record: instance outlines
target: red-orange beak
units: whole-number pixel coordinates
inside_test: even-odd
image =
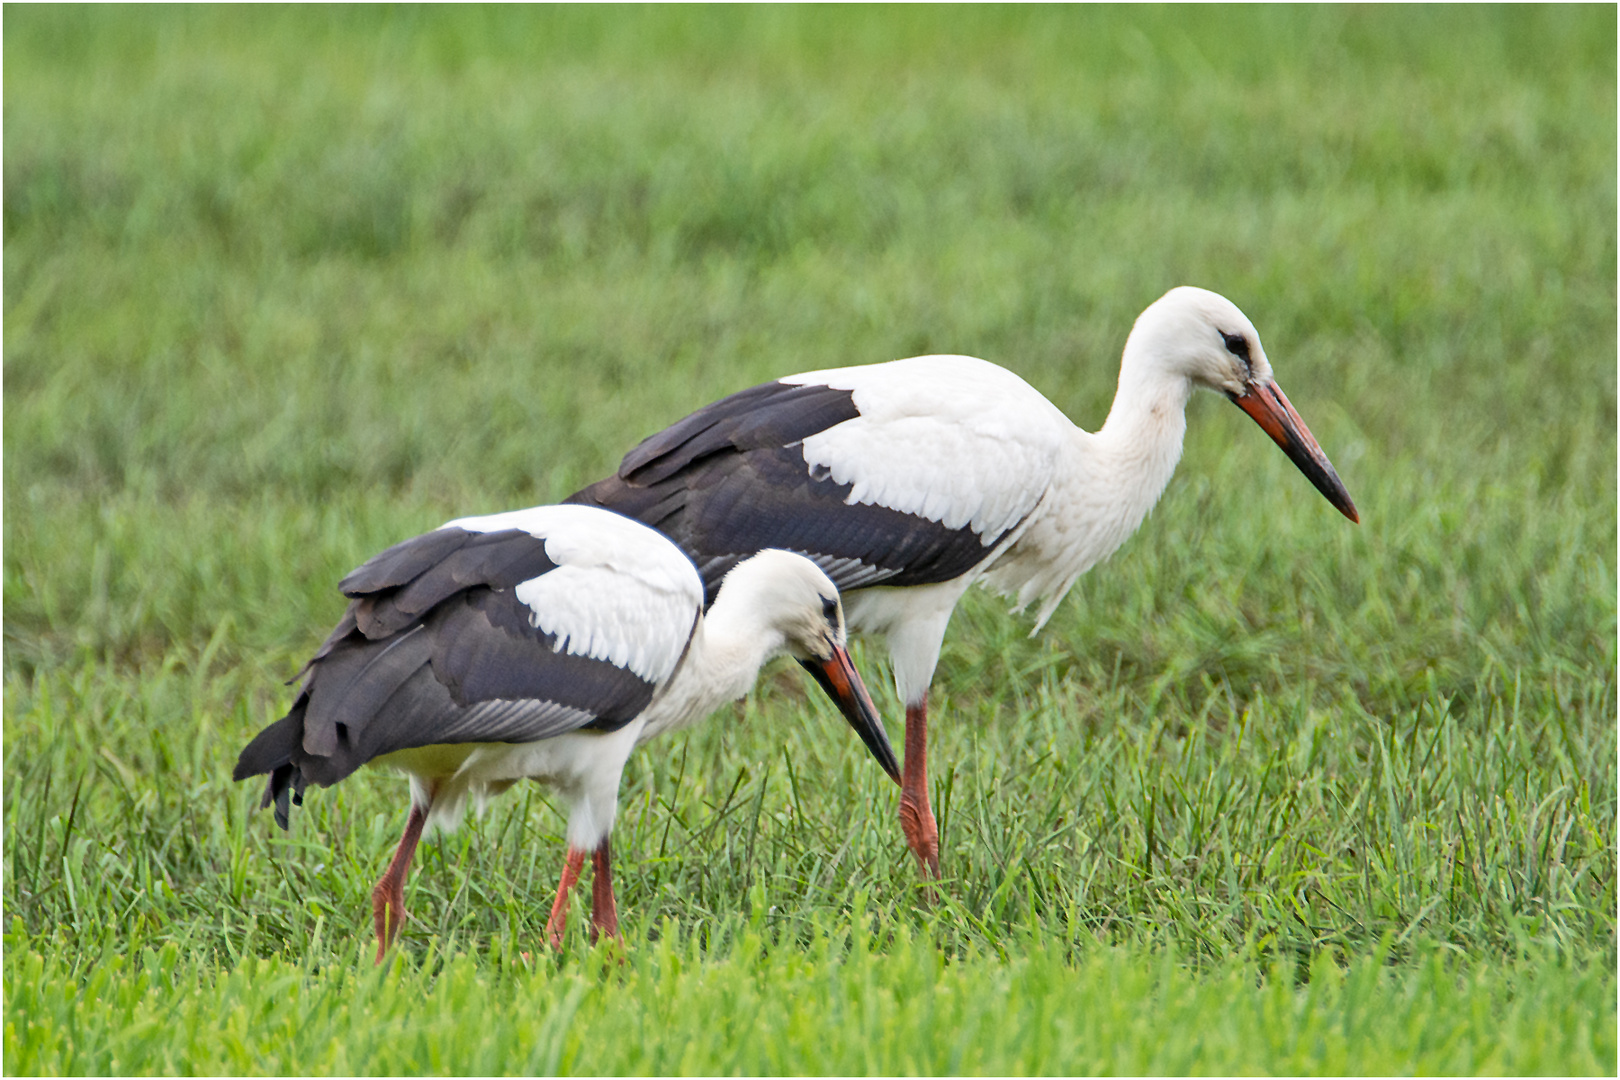
[[[798,662],[809,672],[837,706],[879,764],[896,783],[901,782],[899,765],[876,708],[847,651],[842,647],[835,646],[831,657],[826,660],[802,659]]]
[[[1281,448],[1330,503],[1353,522],[1359,523],[1359,517],[1351,498],[1331,463],[1297,412],[1274,380],[1249,383],[1247,391],[1241,395],[1229,394],[1232,400],[1250,416]]]

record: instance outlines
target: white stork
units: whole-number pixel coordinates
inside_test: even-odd
[[[274,804],[276,821],[283,829],[306,784],[333,785],[366,763],[393,766],[409,775],[412,800],[405,833],[372,898],[379,963],[405,917],[403,882],[424,825],[454,828],[470,794],[480,805],[525,777],[546,783],[568,803],[567,859],[547,928],[549,942],[560,948],[570,890],[578,879],[586,852],[593,853],[592,937],[618,932],[608,846],[622,769],[634,745],[690,723],[747,692],[765,661],[787,652],[811,671],[891,777],[899,781],[898,764],[875,709],[846,651],[844,618],[837,590],[823,572],[801,556],[769,549],[735,564],[705,614],[703,585],[692,563],[660,533],[616,514],[580,506],[546,506],[456,521],[387,549],[344,578],[340,587],[352,603],[305,669],[301,691],[287,715],[259,733],[241,753],[233,779],[270,774],[260,807]]]
[[[1332,504],[1354,522],[1358,513],[1332,465],[1277,384],[1256,330],[1235,304],[1210,291],[1180,286],[1141,313],[1124,347],[1114,405],[1099,432],[1084,432],[1017,374],[967,356],[928,356],[793,375],[728,396],[651,436],[626,455],[616,475],[585,488],[567,501],[615,509],[664,531],[693,558],[711,595],[730,565],[765,546],[803,552],[843,590],[851,628],[885,636],[907,717],[901,825],[925,875],[938,875],[938,838],[926,784],[926,697],[950,614],[968,587],[977,581],[1012,598],[1017,611],[1035,602],[1037,632],[1079,576],[1116,550],[1137,528],[1164,490],[1182,451],[1186,402],[1197,387],[1225,393],[1269,434]]]

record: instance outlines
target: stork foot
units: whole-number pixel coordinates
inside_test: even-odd
[[[381,964],[387,951],[397,934],[406,917],[402,882],[385,879],[374,887],[372,894],[374,926],[378,944],[375,963]]]
[[[404,902],[404,882],[427,816],[427,807],[413,804],[400,842],[387,870],[372,891],[374,927],[378,945],[375,963],[380,964],[406,918]]]
[[[920,873],[926,880],[938,880],[940,876],[939,845],[937,823],[926,798],[926,793],[919,799],[912,798],[909,793],[903,793],[899,809],[902,829],[918,864]]]

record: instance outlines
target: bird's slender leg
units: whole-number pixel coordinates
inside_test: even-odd
[[[609,840],[605,837],[593,853],[593,896],[591,940],[594,944],[601,934],[613,939],[619,938],[616,905],[611,876],[611,858]]]
[[[927,725],[927,697],[925,693],[919,702],[906,706],[905,754],[903,766],[900,806],[901,825],[924,878],[939,879],[939,845],[937,825],[929,804],[926,757]]]
[[[404,882],[427,816],[427,808],[413,802],[404,833],[388,868],[373,889],[372,897],[375,931],[378,942],[376,963],[381,963],[388,948],[405,919],[404,896]]]
[[[554,903],[546,928],[547,937],[552,949],[561,950],[563,946],[563,934],[566,928],[568,913],[568,894],[577,881],[583,868],[584,850],[569,847]]]

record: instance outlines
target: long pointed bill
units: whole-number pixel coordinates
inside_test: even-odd
[[[1331,463],[1299,415],[1275,381],[1252,383],[1243,395],[1228,394],[1280,447],[1331,504],[1353,522],[1359,523],[1359,517],[1350,496]]]
[[[899,765],[878,713],[846,650],[835,646],[832,657],[826,660],[800,659],[799,663],[809,672],[837,706],[879,764],[896,783],[901,782]]]

